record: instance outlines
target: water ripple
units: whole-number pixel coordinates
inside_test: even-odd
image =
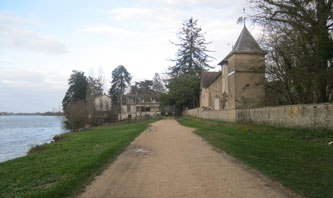
[[[62,117],[58,116],[0,116],[0,162],[6,161],[12,159],[26,155],[26,154],[32,146],[38,145],[50,142],[54,136],[67,132],[63,127],[62,121]]]

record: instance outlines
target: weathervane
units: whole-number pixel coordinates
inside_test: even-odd
[[[246,16],[245,8],[243,8],[243,23],[245,27],[246,23],[246,17],[245,14]]]

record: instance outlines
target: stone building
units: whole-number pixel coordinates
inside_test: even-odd
[[[95,99],[95,107],[97,111],[111,111],[111,97],[105,94],[104,94],[96,98]]]
[[[233,109],[252,108],[265,106],[265,58],[266,52],[262,50],[256,41],[247,29],[245,25],[232,50],[219,64],[222,68],[220,74],[215,76],[209,83],[205,83],[207,74],[203,72],[202,89],[200,96],[200,107],[209,107],[214,110],[225,109]],[[209,77],[214,75],[211,71],[210,73]]]
[[[200,95],[200,107],[203,107],[209,109],[219,110],[221,109],[222,89],[222,79],[221,72],[202,72],[201,78],[201,82],[200,86],[201,90]]]
[[[140,95],[129,93],[125,95],[124,95],[122,100],[121,111],[118,116],[118,120],[137,119],[142,119],[146,117],[158,117],[161,115],[160,104],[158,100],[158,97],[155,97],[151,95]]]

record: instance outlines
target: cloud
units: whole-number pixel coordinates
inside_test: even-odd
[[[53,37],[39,34],[28,29],[26,26],[33,23],[27,20],[17,17],[6,16],[0,13],[0,46],[15,49],[22,50],[26,50],[38,52],[42,52],[48,54],[63,54],[68,52],[65,45],[57,39]]]
[[[11,112],[43,112],[52,110],[56,109],[56,110],[60,109],[61,105],[61,101],[66,90],[56,89],[51,89],[46,86],[37,90],[38,89],[30,89],[29,87],[21,86],[14,86],[4,83],[0,79],[0,111]]]
[[[104,24],[98,24],[96,25],[90,26],[77,30],[77,32],[84,33],[92,33],[103,34],[120,35],[130,35],[134,33],[130,30],[122,28],[115,27]]]
[[[107,14],[113,16],[115,19],[120,20],[129,20],[138,19],[142,19],[146,18],[151,17],[154,15],[154,11],[152,9],[148,8],[114,8],[114,9],[107,11],[101,11],[101,13]]]
[[[52,89],[58,89],[62,90],[66,88],[67,87],[66,82],[66,76],[61,75],[53,72],[41,71],[35,72],[37,71],[26,71],[28,70],[22,71],[24,70],[17,71],[13,69],[4,69],[0,74],[1,84],[11,88],[23,87],[30,90],[35,90],[35,91],[39,90]]]

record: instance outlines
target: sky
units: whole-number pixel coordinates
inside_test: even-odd
[[[206,40],[212,42],[207,48],[213,52],[209,53],[214,59],[209,64],[214,67],[214,71],[221,70],[217,63],[225,57],[231,49],[244,26],[237,23],[237,19],[243,15],[243,8],[250,9],[247,0],[123,0],[59,0],[55,1],[47,0],[0,0],[0,112],[40,112],[61,110],[61,102],[68,87],[68,80],[73,70],[83,71],[88,76],[104,75],[104,90],[106,94],[111,86],[111,71],[120,65],[124,65],[133,77],[132,82],[153,78],[155,73],[159,73],[164,79],[168,67],[174,64],[169,60],[175,57],[177,47],[172,45],[170,41],[177,42],[177,35],[184,21],[191,17],[198,19],[198,23],[205,35]],[[256,39],[260,34],[257,26],[251,24],[246,25]]]

